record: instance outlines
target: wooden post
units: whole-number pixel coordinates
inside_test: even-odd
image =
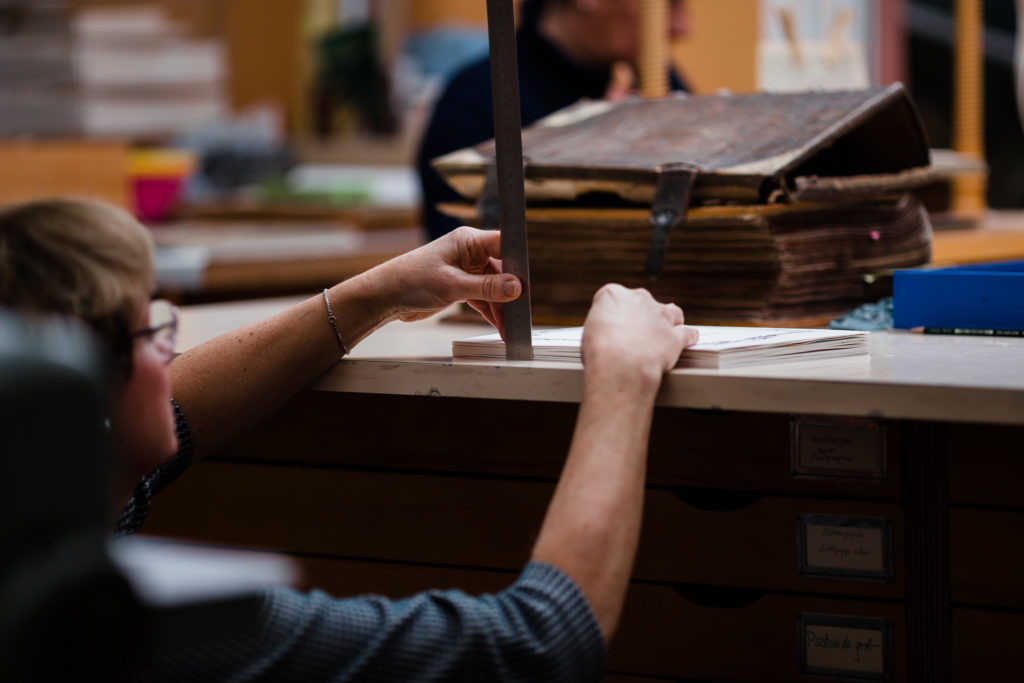
[[[984,143],[984,54],[982,0],[957,0],[955,8],[955,33],[956,41],[954,71],[954,150],[975,159],[983,160],[985,156]],[[986,180],[982,173],[959,176],[954,185],[953,211],[957,213],[980,214],[986,209]]]
[[[896,82],[906,82],[907,74],[907,8],[908,0],[880,0],[875,25],[880,44],[878,69],[876,75],[882,85]]]
[[[640,11],[640,26],[638,68],[642,95],[649,98],[665,97],[669,91],[668,74],[668,46],[666,21],[668,16],[667,0],[641,0]]]

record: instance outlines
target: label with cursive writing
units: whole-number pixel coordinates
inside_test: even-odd
[[[828,576],[848,578],[863,578],[887,580],[892,577],[891,548],[891,525],[886,517],[857,517],[830,515],[807,514],[799,516],[797,529],[800,573],[806,576]]]
[[[885,680],[891,676],[891,629],[887,619],[803,613],[799,617],[798,634],[799,660],[802,674],[848,679]]]
[[[885,444],[883,428],[877,420],[865,418],[835,418],[828,420],[803,416],[794,418],[792,427],[793,471],[798,474],[845,478],[884,478],[885,468]]]

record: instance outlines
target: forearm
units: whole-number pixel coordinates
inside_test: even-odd
[[[273,317],[229,332],[180,355],[170,365],[173,395],[189,420],[196,456],[202,458],[221,447],[224,443],[256,425],[335,363],[342,354],[337,336],[328,322],[328,315],[322,292]],[[338,284],[328,291],[339,332],[349,350],[372,331],[390,319],[391,311],[382,306],[372,278],[364,274]]]
[[[222,336],[180,356],[170,366],[173,392],[192,426],[196,455],[202,458],[238,434],[255,425],[336,362],[342,353],[321,293],[281,314]],[[500,235],[496,232],[462,228],[337,285],[328,292],[341,339],[349,350],[379,326],[394,319],[410,321],[424,319],[458,301],[499,303],[515,299],[521,290],[517,277],[500,273]],[[492,311],[490,319],[500,326],[500,316]]]
[[[592,606],[606,639],[610,639],[617,625],[636,550],[641,522],[647,451],[654,396],[661,380],[637,375],[589,373],[584,376],[584,393],[569,454],[531,558],[558,566],[576,581]]]

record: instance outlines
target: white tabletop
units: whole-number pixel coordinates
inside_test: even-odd
[[[679,369],[668,374],[658,398],[659,405],[698,409],[840,415],[1024,425],[1024,338],[993,338],[918,334],[896,331],[871,334],[869,354],[845,358],[775,362],[723,370]],[[581,365],[576,362],[522,361],[452,361],[451,341],[490,332],[483,324],[443,322],[444,315],[419,323],[390,323],[359,344],[349,356],[311,385],[316,390],[383,394],[421,395],[564,402],[579,402],[581,387]],[[188,307],[183,311],[179,351],[246,323],[266,317],[297,301],[291,298]]]

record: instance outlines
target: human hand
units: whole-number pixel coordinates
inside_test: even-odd
[[[504,303],[516,299],[523,289],[517,276],[502,273],[500,254],[501,235],[496,231],[485,231],[463,226],[430,243],[396,258],[368,272],[368,276],[377,277],[383,304],[390,313],[389,317],[407,321],[424,319],[457,302],[465,301],[482,315],[504,336]]]
[[[631,64],[625,61],[617,61],[612,65],[609,82],[604,95],[604,99],[611,101],[619,101],[624,99],[631,95],[636,94],[636,74],[635,70]]]
[[[617,284],[607,284],[596,293],[585,322],[582,343],[582,357],[585,368],[600,371],[618,370],[625,377],[638,377],[653,381],[655,386],[660,383],[661,375],[675,365],[683,349],[698,342],[697,330],[685,326],[683,312],[677,305],[658,303],[646,289],[629,289]]]

